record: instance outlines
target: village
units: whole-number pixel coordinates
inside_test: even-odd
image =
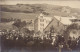
[[[0,18],[0,48],[1,52],[80,52],[80,7],[77,7],[75,3],[76,2],[69,3],[71,2],[64,2],[60,1],[63,3],[59,4],[59,1],[55,2],[50,1],[50,4],[48,1],[44,2],[40,1],[41,2],[37,1],[36,2],[26,1],[22,1],[22,3],[18,3],[18,1],[14,2],[14,1],[10,1],[12,2],[11,4],[9,3],[4,4],[6,3],[4,3],[0,4],[1,9],[0,10],[0,15],[1,13]],[[16,4],[12,4],[13,2]],[[30,4],[27,3],[30,2]],[[4,2],[6,2],[5,0]],[[19,2],[21,2],[20,0]],[[78,5],[78,2],[77,3]]]
[[[54,49],[58,48],[62,48],[70,50],[78,48],[79,50],[80,46],[79,44],[80,42],[80,32],[79,34],[80,30],[80,22],[79,22],[80,20],[73,16],[66,17],[58,16],[48,16],[41,13],[39,16],[35,16],[38,17],[33,21],[34,20],[29,20],[29,21],[27,24],[25,20],[20,21],[22,20],[18,20],[20,19],[10,22],[10,25],[12,22],[12,28],[8,29],[6,29],[0,30],[0,34],[2,43],[5,43],[2,45],[10,47],[16,47],[14,46],[21,47],[28,47],[39,48],[43,48],[41,49],[46,48],[46,49],[49,48],[56,48]]]

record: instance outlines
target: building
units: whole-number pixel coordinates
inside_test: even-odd
[[[64,30],[65,30],[67,26],[73,23],[71,20],[73,19],[77,19],[74,17],[66,17],[58,16],[54,16],[52,20],[46,27],[44,30],[44,32],[47,32],[45,31],[50,32],[50,28],[53,26],[55,32],[59,33],[60,34],[61,33],[62,34]]]
[[[34,23],[32,23],[28,25],[27,28],[30,30],[34,30]]]
[[[35,32],[39,32],[37,31],[43,32],[44,28],[48,25],[51,20],[52,17],[47,17],[49,16],[43,15],[42,13],[38,16],[37,17],[34,21],[34,28]]]
[[[30,30],[34,30],[34,19],[29,19],[27,20],[26,18],[24,21],[26,20],[26,24],[27,23],[25,27],[23,28],[26,28]]]

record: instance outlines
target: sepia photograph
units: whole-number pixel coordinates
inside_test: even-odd
[[[80,0],[0,0],[0,52],[80,52]]]

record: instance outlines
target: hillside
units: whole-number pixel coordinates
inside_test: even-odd
[[[13,25],[12,27],[13,22],[10,22],[6,23],[0,23],[0,30],[5,29],[12,29]]]
[[[46,15],[50,15],[48,16],[52,15],[51,16],[55,15],[62,16],[75,16],[80,18],[80,9],[74,8],[72,8],[68,6],[60,6],[56,5],[42,4],[18,4],[16,5],[0,5],[1,10],[0,11],[0,16],[1,18],[12,19],[17,19],[26,20],[27,22],[27,19],[31,19],[35,20],[36,16],[39,16],[40,13],[42,13]]]
[[[34,21],[37,16],[39,16],[40,13],[44,13],[46,15],[50,16],[51,14],[51,16],[55,15],[62,16],[75,16],[80,18],[80,9],[68,7],[69,6],[60,6],[56,5],[42,4],[18,4],[16,5],[0,5],[0,9],[1,7],[0,12],[0,18],[4,18],[8,20],[9,19],[19,19],[27,21],[30,20],[28,21],[33,20]],[[0,23],[0,29],[10,28],[9,27],[11,28],[12,25],[9,23]]]
[[[51,14],[65,16],[78,14],[76,15],[80,15],[80,9],[72,8],[68,6],[60,6],[56,5],[42,4],[18,4],[16,5],[0,5],[1,9],[1,11],[7,12],[11,12],[22,13],[39,13],[43,12],[45,14]]]
[[[1,12],[1,18],[7,18],[8,19],[13,18],[16,19],[14,18],[19,19],[35,19],[38,14],[30,13],[22,13],[10,12]]]

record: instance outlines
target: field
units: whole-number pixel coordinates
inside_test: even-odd
[[[7,22],[9,23],[0,23],[0,30],[3,29],[12,29],[12,22]]]
[[[20,20],[25,19],[35,19],[37,15],[38,14],[32,13],[22,13],[10,12],[1,12],[1,18],[15,18],[13,19],[17,18],[15,19],[22,19]]]

